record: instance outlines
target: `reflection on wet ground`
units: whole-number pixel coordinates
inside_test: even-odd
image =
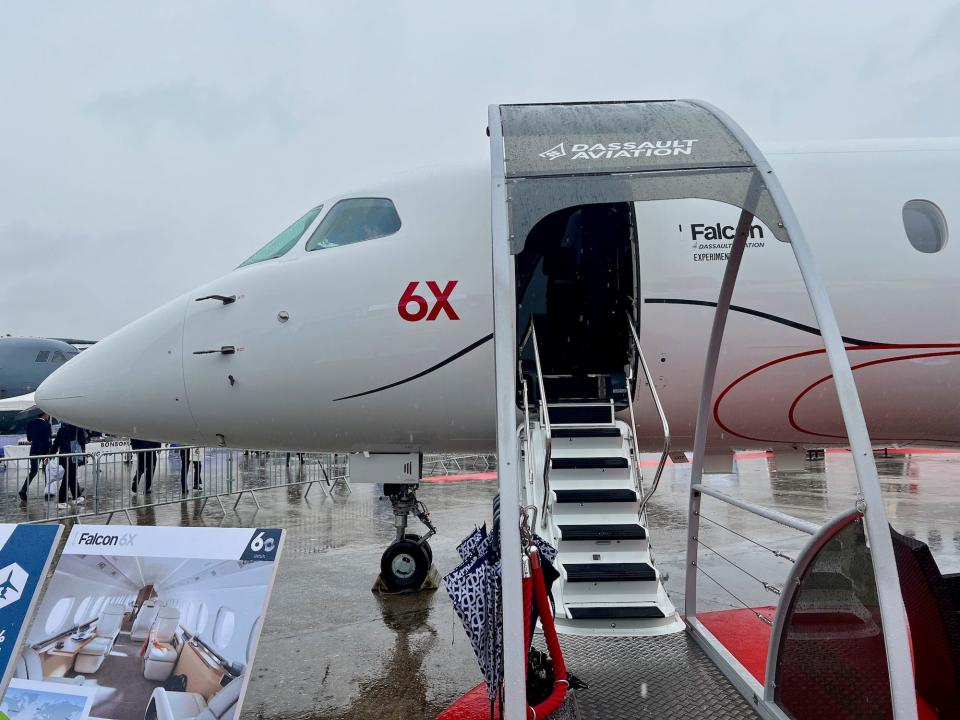
[[[370,591],[383,549],[394,538],[390,502],[380,499],[375,487],[357,485],[326,497],[317,491],[305,499],[303,485],[261,492],[261,511],[248,501],[224,516],[214,504],[201,513],[199,501],[135,511],[138,524],[286,527],[288,537],[242,716],[247,719],[302,719],[431,718],[480,679],[470,647],[443,590],[412,596],[383,598]],[[953,478],[960,466],[960,454],[897,455],[877,460],[889,517],[898,530],[928,543],[943,572],[960,572],[960,484]],[[705,497],[702,540],[726,559],[703,550],[701,565],[728,590],[750,605],[773,605],[777,599],[733,564],[777,586],[783,582],[790,564],[744,537],[795,558],[805,539],[804,535]],[[847,453],[828,453],[823,460],[808,463],[804,472],[777,472],[772,458],[754,457],[738,461],[738,475],[711,475],[706,482],[724,491],[818,523],[851,506],[856,495],[852,464]],[[481,480],[455,483],[426,483],[420,493],[441,533],[431,542],[438,568],[445,573],[457,564],[456,544],[476,524],[489,519],[495,481]],[[651,535],[658,564],[671,573],[667,586],[678,607],[683,605],[685,534],[689,465],[668,466],[661,487],[650,506]],[[739,607],[738,601],[702,575],[698,584],[701,610]]]

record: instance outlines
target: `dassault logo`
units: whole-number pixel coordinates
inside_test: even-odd
[[[82,532],[75,543],[79,545],[122,546],[132,545],[135,539],[136,535],[131,533],[127,533],[123,535],[102,535],[98,533],[94,533]]]
[[[538,155],[541,157],[552,160],[566,155],[563,141],[561,143],[548,150],[541,153]]]
[[[682,140],[648,141],[638,142],[632,141],[588,144],[584,143],[577,143],[570,146],[571,160],[586,159],[595,159],[638,158],[642,157],[691,155],[694,143],[698,142],[697,138]],[[543,158],[552,160],[568,155],[563,142],[539,154]]]

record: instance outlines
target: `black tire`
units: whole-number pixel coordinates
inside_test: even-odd
[[[428,542],[420,543],[420,535],[413,533],[406,533],[403,538],[419,544],[426,552],[429,563],[432,564],[433,560],[433,556],[432,549]]]
[[[425,549],[415,542],[405,539],[388,546],[381,559],[381,579],[390,592],[415,591],[421,587],[429,572],[430,562]]]

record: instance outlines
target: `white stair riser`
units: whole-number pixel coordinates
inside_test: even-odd
[[[622,438],[612,437],[610,438],[553,438],[551,447],[552,457],[630,457],[629,449]]]
[[[570,524],[597,524],[607,522],[625,522],[638,520],[639,504],[635,502],[583,503],[574,503],[557,503],[553,506],[554,511],[551,516],[555,525]]]
[[[573,583],[564,583],[563,603],[577,603],[586,604],[590,602],[618,602],[622,604],[631,604],[641,602],[656,602],[658,598],[658,581],[632,581],[630,582],[613,582],[591,583],[587,582]]]
[[[589,483],[584,487],[592,487],[591,483],[601,485],[612,482],[621,481],[632,481],[630,468],[587,468],[559,469],[553,466],[550,471],[550,479],[551,487],[554,488],[554,481],[563,482],[574,482]]]
[[[652,565],[649,555],[647,540],[630,540],[606,544],[590,541],[562,541],[558,547],[563,562],[571,564],[585,564],[593,562],[621,562],[624,557],[624,553],[630,553],[629,562],[645,562]],[[593,555],[600,555],[601,560],[597,561],[593,559]]]

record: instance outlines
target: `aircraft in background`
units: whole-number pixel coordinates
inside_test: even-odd
[[[73,344],[65,340],[49,338],[17,337],[5,336],[0,338],[0,399],[15,398],[33,393],[46,378],[63,364],[79,354],[80,350]],[[0,412],[0,433],[14,433],[22,431],[26,423],[16,419],[18,412]],[[93,344],[88,342],[81,342],[86,345]]]

